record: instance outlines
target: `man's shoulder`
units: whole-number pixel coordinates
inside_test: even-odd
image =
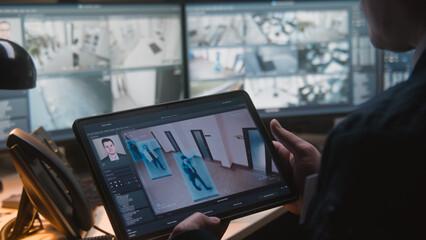
[[[425,112],[426,106],[424,103],[426,100],[426,72],[417,72],[417,74],[412,74],[408,80],[397,85],[373,98],[369,101],[362,105],[352,113],[347,116],[345,120],[338,127],[344,131],[356,129],[364,130],[370,128],[376,131],[381,129],[388,131],[402,131],[411,132],[415,129],[415,131],[424,130],[424,124],[423,120],[426,120]]]

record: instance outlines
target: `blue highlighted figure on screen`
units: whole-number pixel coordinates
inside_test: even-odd
[[[142,151],[144,155],[148,160],[150,162],[154,163],[154,164],[157,169],[160,168],[163,170],[166,170],[159,159],[161,157],[152,150],[145,144],[146,145],[142,145]]]
[[[194,202],[217,196],[218,192],[214,184],[206,166],[203,159],[201,157],[194,155],[193,156],[180,153],[175,153],[174,156],[178,167],[181,173],[185,183],[194,201]]]
[[[188,158],[184,155],[181,155],[181,161],[182,159],[181,165],[183,170],[187,175],[188,178],[196,189],[199,191],[203,190],[202,189],[201,187],[197,185],[196,180],[207,190],[211,190],[213,188],[208,186],[207,186],[203,180],[199,175],[197,172],[197,170],[193,167],[192,162],[192,158]]]
[[[133,158],[134,160],[135,158],[135,162],[143,160],[142,159],[142,155],[138,148],[136,144],[137,142],[136,140],[130,139],[132,140],[127,140],[126,143],[130,151]]]
[[[142,141],[138,141],[136,144],[138,152],[141,154],[141,158],[142,159],[138,160],[138,153],[134,154],[132,150],[132,154],[135,158],[135,162],[143,161],[152,180],[172,175],[168,165],[163,154],[160,146],[154,138],[150,140]]]

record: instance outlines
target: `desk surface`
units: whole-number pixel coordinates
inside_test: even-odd
[[[278,207],[233,220],[230,224],[222,239],[233,240],[242,239],[246,237],[263,226],[277,218],[287,211],[284,207]],[[22,190],[22,184],[18,175],[19,174],[12,174],[1,178],[2,180],[4,189],[0,194],[0,200],[2,201],[14,194],[20,194]],[[44,222],[45,229],[33,236],[24,239],[40,239],[46,240],[55,239],[65,239],[62,235],[46,222]],[[95,212],[95,224],[102,229],[107,231],[113,233],[112,228],[106,213],[103,207],[98,207]],[[11,219],[17,215],[17,209],[0,208],[0,228]],[[103,234],[93,228],[88,234],[87,237],[99,236]]]

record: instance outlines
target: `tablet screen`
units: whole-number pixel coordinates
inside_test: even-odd
[[[126,239],[153,237],[169,231],[179,222],[194,212],[198,212],[230,219],[282,204],[294,199],[295,195],[285,178],[286,174],[280,162],[274,162],[277,158],[268,135],[247,95],[241,91],[228,93],[176,102],[89,118],[76,120],[74,124],[74,131],[85,149],[108,214],[116,234]]]

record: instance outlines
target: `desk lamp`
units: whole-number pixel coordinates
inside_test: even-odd
[[[11,41],[4,39],[0,39],[0,89],[9,90],[20,90],[25,89],[34,88],[36,84],[36,69],[31,57],[26,50],[17,44]],[[0,192],[2,188],[1,180],[0,183]]]
[[[31,57],[26,50],[17,44],[13,42],[8,40],[0,39],[0,89],[13,90],[25,89],[34,88],[36,84],[36,69]]]
[[[36,69],[34,64],[30,56],[26,50],[17,44],[11,41],[3,39],[0,39],[0,89],[10,90],[14,90],[34,88],[36,84]],[[2,189],[2,184],[0,180],[0,192]]]

